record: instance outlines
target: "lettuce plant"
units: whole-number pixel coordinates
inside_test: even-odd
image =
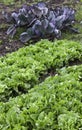
[[[9,35],[14,36],[18,27],[24,27],[26,28],[26,32],[24,32],[21,34],[20,35],[20,39],[22,42],[26,42],[30,40],[30,39],[37,38],[43,38],[51,36],[58,38],[61,36],[61,31],[64,29],[70,29],[76,32],[77,32],[72,26],[75,20],[75,10],[69,7],[57,7],[54,9],[46,7],[48,6],[43,2],[39,2],[39,3],[31,5],[32,6],[27,5],[23,5],[19,10],[18,12],[12,12],[11,14],[3,13],[5,18],[6,18],[8,22],[12,22],[13,24],[8,28],[7,33]]]
[[[10,98],[7,102],[0,102],[0,130],[81,130],[82,126],[82,79],[82,65],[74,65],[76,66],[64,67],[59,70],[58,74],[57,74],[54,76],[47,77],[45,81],[35,86],[31,89],[25,94],[21,94],[21,95],[14,98]]]
[[[0,58],[0,103],[1,101],[5,102],[8,101],[10,97],[15,97],[22,94],[28,93],[28,91],[41,82],[43,82],[46,77],[46,76],[51,75],[52,77],[52,73],[57,72],[57,71],[64,66],[69,66],[72,61],[72,63],[77,60],[81,62],[79,63],[82,63],[82,44],[81,44],[78,42],[69,41],[65,40],[61,40],[53,42],[51,42],[47,40],[40,40],[36,45],[32,45],[22,48],[21,48],[17,51]],[[80,76],[80,80],[82,80],[82,79]],[[82,70],[82,67],[81,68]],[[65,78],[64,79],[65,81]]]

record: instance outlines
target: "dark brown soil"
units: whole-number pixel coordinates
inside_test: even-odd
[[[13,6],[13,8],[8,6],[6,6],[2,4],[0,4],[0,56],[3,56],[7,54],[8,53],[10,53],[17,50],[18,49],[24,46],[23,42],[22,44],[17,38],[17,40],[11,39],[7,36],[6,32],[9,26],[9,25],[3,17],[2,12],[3,10],[7,10],[8,11],[14,8]]]
[[[6,53],[10,53],[14,51],[15,51],[21,47],[22,47],[25,45],[18,40],[15,40],[9,39],[7,35],[6,34],[6,29],[2,30],[4,29],[0,29],[0,43],[1,41],[0,50],[0,56],[4,56]]]

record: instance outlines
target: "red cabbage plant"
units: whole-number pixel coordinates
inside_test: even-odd
[[[3,13],[5,18],[6,18],[7,22],[11,22],[13,24],[8,28],[7,33],[9,35],[14,36],[18,27],[24,27],[26,28],[26,32],[22,32],[24,33],[20,34],[20,38],[21,42],[26,42],[30,40],[30,39],[37,38],[41,38],[41,39],[46,37],[47,36],[52,36],[57,38],[61,37],[61,34],[62,30],[67,29],[69,29],[75,32],[79,32],[77,30],[73,28],[73,24],[75,21],[75,10],[71,8],[66,6],[64,7],[56,7],[55,9],[49,8],[47,7],[46,3],[42,2],[38,2],[40,3],[34,4],[31,6],[27,5],[23,5],[19,10],[18,12],[12,12],[10,15],[6,13]]]

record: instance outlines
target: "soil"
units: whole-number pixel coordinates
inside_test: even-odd
[[[26,46],[26,45],[22,43],[17,39],[11,39],[11,38],[7,36],[6,32],[9,26],[9,25],[3,17],[2,12],[4,10],[6,10],[8,13],[8,11],[12,11],[18,8],[16,3],[17,1],[18,0],[14,0],[16,1],[15,4],[11,5],[5,5],[1,3],[0,4],[0,56],[3,56],[7,54],[7,53],[11,53],[11,52],[15,51],[24,46]],[[58,5],[65,3],[66,0],[52,0],[48,2],[49,7],[51,5],[55,5],[53,4],[57,5],[60,4]],[[30,0],[29,1],[30,3]],[[32,0],[31,1],[32,3]]]
[[[19,39],[15,40],[11,39],[7,36],[6,32],[9,26],[9,25],[3,17],[2,12],[4,10],[9,10],[10,7],[2,4],[0,4],[0,56],[3,56],[7,54],[8,53],[10,53],[17,50],[18,49],[24,46],[25,45],[18,40]]]

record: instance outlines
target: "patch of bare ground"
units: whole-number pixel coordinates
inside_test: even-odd
[[[3,56],[7,54],[7,53],[11,53],[11,52],[15,51],[24,46],[25,45],[18,40],[11,39],[7,36],[6,32],[9,26],[9,25],[3,17],[2,12],[4,10],[10,11],[10,7],[8,6],[3,5],[5,4],[0,4],[0,56]]]

